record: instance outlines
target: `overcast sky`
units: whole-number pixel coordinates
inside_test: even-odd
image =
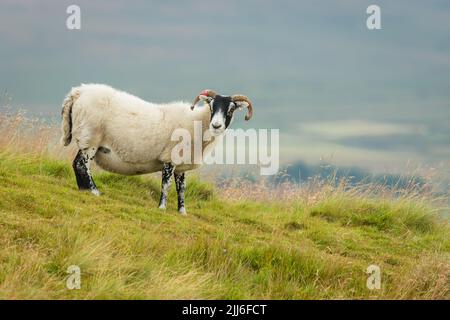
[[[48,1],[0,0],[0,90],[12,97],[12,105],[47,115],[58,115],[62,99],[71,86],[92,82],[105,83],[130,92],[150,101],[190,100],[203,89],[210,88],[224,94],[244,93],[254,101],[255,115],[251,123],[236,121],[234,127],[280,128],[281,159],[284,164],[301,160],[314,164],[321,158],[329,158],[338,164],[365,167],[376,170],[402,170],[408,161],[427,164],[449,161],[450,157],[450,1],[371,1],[357,0],[323,1]],[[374,3],[381,7],[382,30],[368,30],[366,26],[366,7]],[[81,30],[67,30],[66,25],[66,7],[75,3],[81,7]]]

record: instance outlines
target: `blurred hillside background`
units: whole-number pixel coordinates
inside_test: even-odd
[[[74,1],[58,1],[2,0],[0,4],[0,87],[3,105],[26,109],[29,113],[58,121],[62,99],[71,86],[92,82],[106,83],[151,101],[190,100],[202,89],[211,88],[225,94],[244,93],[254,101],[255,115],[253,122],[245,123],[241,114],[232,127],[280,128],[280,161],[293,175],[304,178],[317,173],[324,164],[345,168],[352,175],[417,174],[417,170],[439,170],[439,176],[448,178],[450,150],[450,2],[446,1],[256,1],[75,1],[81,8],[81,30],[66,29],[67,8]],[[368,30],[366,26],[366,9],[371,3],[381,6],[382,30]]]

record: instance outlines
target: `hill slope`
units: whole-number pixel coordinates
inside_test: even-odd
[[[169,209],[165,213],[156,208],[160,182],[148,177],[136,178],[100,173],[94,177],[103,196],[97,197],[77,190],[70,164],[28,154],[14,155],[3,152],[0,156],[0,298],[85,298],[89,299],[110,298],[235,298],[239,299],[268,298],[278,299],[329,298],[449,298],[449,258],[450,244],[448,223],[438,221],[427,205],[415,199],[371,199],[339,192],[331,192],[316,202],[295,201],[288,203],[260,203],[248,201],[226,201],[220,198],[220,192],[195,179],[188,180],[187,206],[188,217],[177,215],[174,191],[170,196]],[[382,290],[368,290],[366,286],[366,269],[373,263],[381,268]],[[81,268],[81,290],[68,290],[66,286],[67,269],[72,264]]]

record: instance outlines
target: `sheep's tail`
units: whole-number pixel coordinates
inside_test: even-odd
[[[81,88],[77,87],[72,89],[66,97],[63,102],[61,114],[62,114],[62,132],[61,143],[65,146],[70,145],[72,138],[72,107],[74,103],[79,97],[81,93],[80,89]]]

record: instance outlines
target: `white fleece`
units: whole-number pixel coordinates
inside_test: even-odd
[[[164,162],[171,162],[171,151],[178,141],[171,141],[172,132],[179,127],[189,130],[192,138],[194,137],[194,121],[201,121],[203,133],[209,129],[210,111],[209,107],[201,107],[191,110],[189,102],[175,102],[164,104],[157,104],[148,102],[128,93],[117,90],[109,86],[100,84],[82,84],[81,86],[72,88],[63,103],[62,142],[67,145],[74,140],[80,149],[92,148],[99,149],[95,157],[97,164],[106,170],[129,175],[160,171]],[[200,165],[182,164],[176,167],[176,172],[182,172],[193,169]],[[207,146],[212,143],[203,143],[203,151]]]

